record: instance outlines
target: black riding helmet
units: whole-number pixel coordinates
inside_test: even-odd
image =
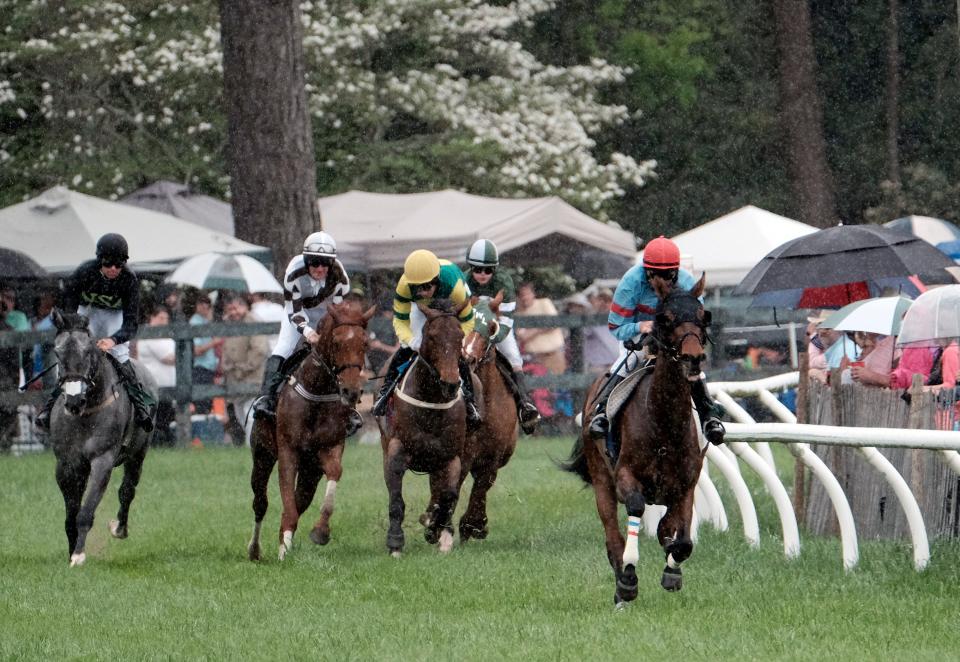
[[[96,248],[96,258],[101,259],[108,258],[121,259],[125,261],[128,259],[128,243],[122,235],[114,233],[109,233],[104,235],[98,240]]]

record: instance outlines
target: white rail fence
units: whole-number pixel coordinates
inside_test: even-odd
[[[819,456],[810,448],[810,444],[837,445],[857,448],[871,466],[881,474],[898,498],[907,519],[913,548],[914,567],[920,572],[928,565],[930,558],[928,537],[919,506],[906,481],[877,448],[907,448],[937,451],[948,466],[960,476],[960,432],[928,430],[878,428],[863,428],[797,424],[795,415],[773,393],[798,385],[799,373],[794,372],[751,382],[718,382],[710,384],[710,390],[735,422],[727,424],[726,445],[709,448],[695,499],[694,537],[699,521],[706,520],[720,530],[728,530],[728,521],[724,507],[710,475],[710,464],[721,473],[730,485],[741,514],[745,539],[752,546],[759,545],[760,537],[756,509],[750,492],[740,472],[738,459],[756,473],[774,500],[780,519],[785,557],[794,558],[800,554],[800,540],[796,514],[786,488],[778,476],[769,443],[784,443],[823,486],[835,511],[839,525],[843,567],[848,570],[855,568],[859,559],[856,526],[849,502],[838,480]],[[735,401],[733,396],[755,396],[781,423],[758,423]],[[652,534],[663,510],[653,506],[645,516],[645,529]]]

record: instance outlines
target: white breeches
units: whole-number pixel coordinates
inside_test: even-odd
[[[508,361],[513,369],[516,371],[522,370],[523,362],[515,335],[512,328],[509,334],[501,342],[497,344],[497,349]]]
[[[109,338],[121,328],[123,323],[123,313],[119,310],[110,310],[93,306],[81,305],[77,309],[78,314],[88,317],[90,332],[95,339]],[[126,363],[129,359],[129,341],[115,346],[108,352],[120,363]]]
[[[412,335],[411,341],[405,345],[418,352],[422,341],[422,331],[426,321],[426,318],[418,306],[415,304],[411,306],[410,317],[410,324]]]
[[[294,324],[287,317],[281,321],[281,329],[277,340],[271,354],[281,356],[285,358],[289,358],[295,350],[301,339],[302,335]],[[306,317],[308,325],[312,328],[316,328],[320,321],[325,315],[327,309],[326,300],[322,304],[310,309],[303,309],[296,314],[300,316]]]
[[[609,372],[613,373],[613,369],[617,369],[617,375],[623,377],[633,370],[637,368],[640,362],[646,359],[646,349],[640,350],[627,350],[621,342],[618,357],[610,367]],[[638,343],[643,334],[638,334],[631,339]],[[624,360],[629,354],[630,358],[625,361]]]

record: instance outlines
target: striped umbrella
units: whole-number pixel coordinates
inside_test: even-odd
[[[234,255],[212,252],[195,256],[186,260],[180,265],[166,278],[167,282],[209,290],[216,289],[226,289],[241,292],[260,292],[283,293],[283,288],[266,267],[254,258],[244,255]]]
[[[859,331],[875,333],[883,335],[899,335],[903,317],[913,303],[912,299],[902,296],[893,296],[861,300],[847,305],[831,314],[822,322],[820,326],[840,331]]]

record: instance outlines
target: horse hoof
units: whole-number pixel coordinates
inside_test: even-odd
[[[439,534],[436,529],[429,528],[424,529],[424,538],[427,543],[432,545],[437,543],[439,540]]]
[[[674,569],[669,567],[665,567],[662,577],[661,584],[665,590],[672,592],[681,590],[682,586],[682,574],[680,568]]]
[[[261,549],[259,544],[250,544],[248,547],[248,559],[251,561],[261,561]]]
[[[451,531],[445,528],[440,534],[439,539],[439,552],[445,554],[451,552],[453,545],[453,535]]]
[[[402,556],[402,552],[399,550],[392,550],[389,552],[391,557],[395,559],[400,559]]]
[[[118,520],[114,519],[109,522],[109,529],[113,537],[120,539],[124,539],[128,537],[128,534],[126,526],[121,527]]]
[[[478,526],[471,523],[460,522],[459,529],[460,537],[462,542],[465,542],[471,538],[482,540],[486,538],[488,534],[488,529],[486,525]]]
[[[70,560],[70,567],[80,567],[85,563],[86,557],[85,553],[81,553],[77,554],[72,554]]]
[[[635,600],[638,594],[638,582],[634,565],[628,563],[624,568],[617,579],[616,586],[616,595],[624,602],[629,602]]]
[[[309,536],[312,542],[318,545],[325,545],[329,543],[330,539],[330,534],[329,530],[316,529],[311,530]]]

